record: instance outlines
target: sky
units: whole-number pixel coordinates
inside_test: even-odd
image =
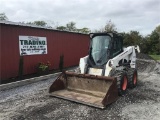
[[[147,35],[149,34],[154,30],[156,26],[160,25],[160,0],[0,0],[0,13],[5,13],[8,18],[10,21],[19,22],[31,22],[35,21],[40,20],[46,21],[49,25],[54,26],[61,26],[61,25],[65,26],[67,23],[72,21],[76,23],[76,27],[79,28],[87,27],[94,31],[95,29],[99,29],[105,26],[106,23],[110,20],[114,23],[116,27],[119,32],[128,32],[132,30],[135,30],[141,32],[139,33],[143,35]]]

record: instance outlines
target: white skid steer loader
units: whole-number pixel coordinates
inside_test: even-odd
[[[100,108],[105,108],[109,104],[117,100],[118,95],[125,95],[127,88],[132,88],[136,87],[137,83],[138,76],[136,68],[136,51],[140,53],[139,46],[130,46],[123,49],[123,41],[121,36],[116,33],[91,33],[90,36],[91,40],[90,42],[89,55],[85,57],[80,58],[79,69],[75,70],[77,72],[72,72],[66,71],[61,74],[52,84],[49,89],[50,96],[52,96],[65,99],[92,106]]]

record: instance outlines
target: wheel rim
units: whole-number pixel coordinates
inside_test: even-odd
[[[126,90],[127,86],[127,78],[128,77],[124,76],[123,85],[122,86],[122,90]]]
[[[133,81],[134,85],[135,85],[137,81],[137,76],[135,72]]]

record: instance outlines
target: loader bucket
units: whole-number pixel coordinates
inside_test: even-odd
[[[50,96],[52,96],[73,101],[84,104],[100,108],[105,108],[105,106],[117,100],[118,96],[118,92],[116,78],[113,77],[97,76],[86,74],[78,74],[70,72],[64,72],[56,79],[50,87],[49,90]]]

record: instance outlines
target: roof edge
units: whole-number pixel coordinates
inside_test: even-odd
[[[61,32],[74,33],[78,34],[89,35],[89,34],[82,33],[67,31],[59,30],[52,28],[40,26],[28,24],[19,22],[5,21],[0,20],[0,24],[12,25],[17,26],[29,27],[34,28],[44,29],[49,30],[57,31]]]

